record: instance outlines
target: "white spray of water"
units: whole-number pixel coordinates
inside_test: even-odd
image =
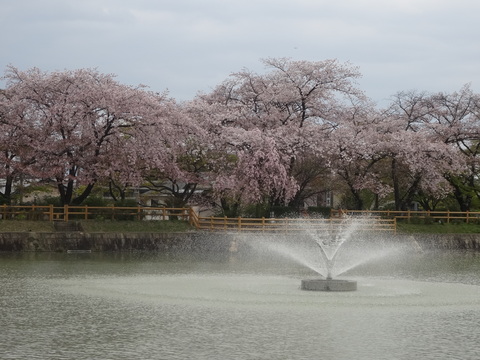
[[[347,218],[331,227],[323,226],[318,229],[314,222],[304,222],[301,231],[284,234],[265,234],[250,236],[245,241],[256,251],[268,255],[275,254],[294,261],[307,267],[326,278],[337,276],[368,262],[398,253],[399,249],[391,244],[386,244],[383,236],[369,232],[361,231],[366,218]],[[327,220],[318,219],[319,222]]]

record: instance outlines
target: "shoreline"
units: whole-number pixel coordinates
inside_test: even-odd
[[[57,252],[78,251],[106,252],[137,251],[154,251],[165,252],[179,250],[186,250],[210,252],[228,252],[237,251],[241,244],[241,240],[237,240],[235,233],[207,232],[194,231],[165,233],[135,232],[116,233],[106,232],[30,232],[0,232],[0,252]],[[439,249],[450,250],[465,250],[480,251],[480,234],[400,234],[392,235],[389,240],[410,244],[419,250]]]

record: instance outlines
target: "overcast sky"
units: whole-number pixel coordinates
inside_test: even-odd
[[[95,68],[104,73],[114,73],[121,83],[132,85],[144,84],[158,92],[168,90],[176,100],[190,100],[200,91],[207,92],[233,72],[246,68],[261,73],[265,71],[260,59],[271,57],[287,57],[297,60],[317,61],[334,58],[358,66],[363,76],[359,81],[360,87],[374,100],[380,104],[398,91],[417,90],[453,92],[470,82],[475,92],[480,92],[480,0],[470,0],[205,0],[0,0],[0,76],[9,64],[25,70],[34,66],[46,71],[82,68]]]

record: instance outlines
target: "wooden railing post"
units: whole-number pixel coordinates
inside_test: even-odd
[[[195,225],[192,223],[193,217],[193,208],[190,207],[188,210],[188,221],[191,226]]]
[[[199,218],[196,213],[193,209],[194,208],[190,208],[190,224],[198,228],[200,227]]]
[[[68,221],[69,215],[69,211],[67,203],[65,206],[64,204],[64,221]]]

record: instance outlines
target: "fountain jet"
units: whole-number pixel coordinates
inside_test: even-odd
[[[341,280],[333,279],[332,273],[338,253],[342,245],[348,238],[348,234],[340,234],[342,233],[332,234],[327,233],[323,235],[317,233],[316,242],[319,248],[327,270],[326,279],[314,279],[302,280],[301,285],[301,290],[320,291],[353,291],[357,290],[357,282],[349,280]]]

